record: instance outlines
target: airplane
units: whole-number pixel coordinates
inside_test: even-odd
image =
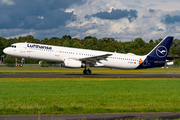
[[[141,55],[136,55],[132,53],[123,54],[121,53],[100,51],[83,49],[74,48],[57,46],[40,44],[32,43],[17,43],[13,44],[9,47],[5,48],[3,51],[5,54],[19,58],[26,59],[31,59],[44,61],[59,62],[60,62],[62,67],[73,68],[80,68],[84,67],[83,73],[89,75],[91,74],[91,70],[88,68],[93,67],[103,67],[121,69],[142,69],[158,67],[162,67],[166,65],[173,65],[173,62],[169,60],[166,60],[172,42],[174,37],[170,36],[167,36],[153,49],[146,55],[140,56]]]

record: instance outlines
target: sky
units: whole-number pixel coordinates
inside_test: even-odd
[[[7,38],[7,39],[22,36],[32,35],[37,39],[42,40],[45,38],[59,37],[60,38],[66,35],[70,35],[74,38],[82,39],[87,36],[93,36],[99,39],[106,37],[114,38],[119,41],[125,42],[126,41],[131,41],[136,38],[140,37],[147,42],[152,39],[154,40],[165,37],[169,35],[174,37],[180,39],[180,0],[0,0],[0,36]]]

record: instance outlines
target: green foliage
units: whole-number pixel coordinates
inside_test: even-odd
[[[7,55],[6,55],[5,59],[5,63],[6,63],[8,67],[14,67],[15,65],[15,57],[14,57]]]
[[[41,63],[41,67],[49,67],[49,63],[46,61],[42,61]]]
[[[161,38],[157,40],[155,40],[155,43],[156,45],[160,43],[163,39]]]
[[[75,41],[72,46],[72,47],[77,48],[82,48],[82,46],[80,42],[79,41]]]
[[[65,39],[71,39],[71,36],[70,35],[66,35],[62,37]]]
[[[180,40],[178,39],[174,39],[172,45],[171,46],[170,53],[173,54],[180,54]]]
[[[96,50],[98,49],[98,40],[96,39],[90,38],[92,39],[85,39],[84,46],[85,49],[89,49]]]
[[[180,60],[178,59],[179,60],[175,60],[174,64],[175,66],[180,65]]]
[[[154,43],[154,41],[152,39],[148,42],[150,43]]]
[[[65,40],[62,45],[62,46],[67,47],[71,46],[70,45],[68,40]]]
[[[117,46],[117,52],[120,53],[125,53],[124,48],[120,40],[117,44],[118,48]]]
[[[3,56],[3,52],[4,46],[0,40],[0,58],[2,54]]]
[[[137,38],[133,41],[136,43],[141,47],[145,45],[145,41],[142,40],[142,38]]]
[[[36,60],[25,59],[25,65],[26,63],[31,64],[38,64],[39,62],[40,61]],[[18,59],[18,63],[22,62],[21,61],[21,59]]]

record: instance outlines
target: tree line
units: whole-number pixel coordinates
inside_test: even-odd
[[[46,38],[43,40],[39,40],[34,38],[34,36],[30,35],[25,37],[13,38],[7,39],[3,37],[0,37],[0,56],[4,54],[3,51],[4,48],[9,46],[14,43],[24,42],[33,43],[43,44],[60,46],[69,47],[79,48],[86,49],[96,50],[113,52],[122,53],[133,53],[137,55],[144,55],[148,53],[161,41],[162,41],[162,38],[160,38],[156,40],[149,40],[149,42],[145,42],[142,38],[135,38],[135,39],[128,42],[124,42],[118,41],[113,38],[107,38],[107,37],[100,39],[95,38],[97,37],[88,36],[84,37],[84,39],[73,38],[69,35],[65,35],[61,38],[55,37],[49,38],[51,39]],[[169,55],[180,55],[180,39],[174,39],[169,52]],[[26,63],[30,64],[33,63],[38,63],[38,61],[34,60],[26,60]]]

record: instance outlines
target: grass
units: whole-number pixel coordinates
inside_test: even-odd
[[[81,72],[85,69],[83,68],[77,69],[73,69],[58,67],[0,67],[0,73],[83,73]],[[108,68],[92,67],[91,69],[93,74],[94,73],[180,73],[180,69],[178,68],[173,67],[171,68],[166,69],[168,68],[161,69],[163,68],[144,69],[140,70],[126,70],[116,69],[112,69],[112,70]]]
[[[125,78],[121,79],[115,78],[0,78],[0,115],[19,114],[66,114],[105,113],[109,113],[142,112],[180,112],[180,91],[179,87],[180,83],[180,78],[169,78],[171,79],[159,78]]]

